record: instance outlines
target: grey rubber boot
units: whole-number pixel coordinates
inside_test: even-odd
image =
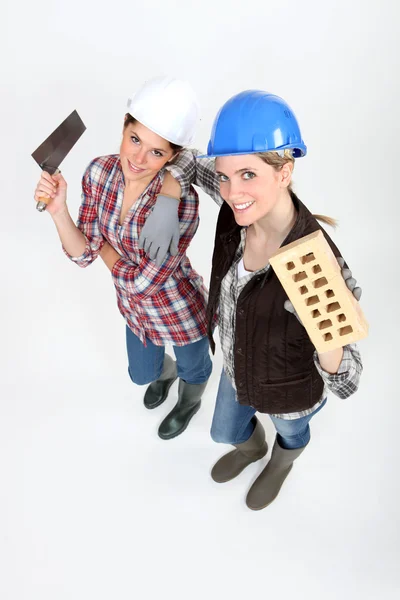
[[[151,409],[155,408],[163,403],[166,399],[170,388],[177,378],[177,370],[176,363],[169,355],[165,354],[163,367],[163,371],[158,379],[150,384],[146,391],[144,398],[144,404],[146,408]]]
[[[250,438],[244,443],[234,445],[236,449],[221,457],[214,466],[211,472],[211,476],[213,480],[219,483],[227,482],[237,476],[249,465],[265,456],[268,450],[268,447],[265,438],[265,431],[259,420],[254,416],[256,423],[255,428]]]
[[[301,454],[305,447],[294,449],[285,449],[281,447],[276,439],[274,445],[270,461],[252,485],[246,497],[246,503],[248,507],[253,510],[260,510],[271,504],[278,494],[282,485],[292,468],[294,462]]]
[[[206,387],[207,383],[199,384],[190,384],[180,379],[179,384],[178,401],[176,405],[163,421],[160,426],[158,432],[159,437],[165,440],[171,439],[181,434],[187,427],[191,419],[199,409],[201,404],[201,396]]]

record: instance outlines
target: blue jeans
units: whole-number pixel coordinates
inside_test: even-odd
[[[165,347],[156,345],[146,338],[146,347],[140,340],[127,326],[126,328],[126,341],[129,366],[128,370],[131,380],[138,385],[144,385],[152,382],[156,380],[160,377],[163,367],[165,351]],[[208,338],[206,337],[198,341],[184,346],[173,346],[177,362],[178,377],[186,382],[190,384],[200,384],[207,381],[212,371],[212,363],[209,354],[209,345]]]
[[[211,436],[214,441],[229,444],[241,444],[248,440],[253,433],[255,425],[253,417],[256,411],[253,407],[239,404],[236,398],[236,392],[224,371],[221,376],[211,430]],[[326,398],[321,405],[312,413],[304,417],[292,420],[287,420],[269,415],[277,431],[277,438],[280,446],[286,449],[303,448],[310,441],[310,432],[309,421],[326,404]]]

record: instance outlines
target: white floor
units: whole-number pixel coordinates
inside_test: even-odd
[[[360,418],[361,392],[344,406],[334,398],[314,421],[312,442],[297,463],[275,503],[263,511],[249,512],[244,503],[245,492],[265,462],[250,466],[237,480],[219,486],[208,477],[211,464],[226,448],[213,443],[208,433],[218,381],[217,364],[202,408],[183,435],[167,443],[156,436],[158,424],[174,403],[178,385],[173,386],[168,402],[154,411],[147,411],[142,404],[143,390],[131,384],[127,377],[75,381],[71,380],[17,381],[2,392],[0,431],[0,599],[5,600],[120,600],[164,598],[179,599],[275,597],[309,599],[390,599],[399,598],[399,528],[396,491],[387,476],[390,454],[381,444],[375,445],[372,418]],[[274,437],[269,418],[263,416],[270,440]]]

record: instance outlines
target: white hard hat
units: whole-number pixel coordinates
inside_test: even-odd
[[[181,146],[186,146],[192,143],[200,116],[200,111],[196,96],[192,88],[187,82],[169,77],[160,76],[147,81],[128,101],[128,113],[141,123],[163,138],[174,144]]]

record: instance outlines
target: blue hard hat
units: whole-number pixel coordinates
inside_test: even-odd
[[[264,91],[254,90],[248,90],[235,95],[224,104],[215,118],[207,151],[207,157],[242,155],[261,152],[292,150],[292,154],[294,158],[305,156],[307,152],[307,148],[303,141],[297,120],[292,110],[282,98]]]

